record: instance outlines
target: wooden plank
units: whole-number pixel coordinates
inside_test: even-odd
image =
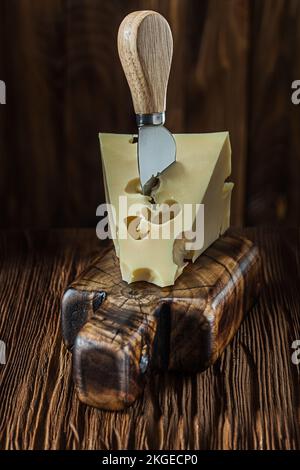
[[[62,53],[64,33],[62,28],[63,2],[59,0],[41,2],[29,1],[4,1],[5,11],[2,38],[5,51],[1,61],[5,70],[7,84],[6,127],[4,139],[5,151],[2,156],[5,170],[5,180],[0,189],[0,198],[3,205],[1,222],[1,226],[19,226],[57,224],[61,221],[60,203],[63,198],[63,189],[66,176],[62,169],[61,155],[63,140],[62,116],[63,102],[63,57]]]
[[[290,109],[290,123],[289,136],[291,144],[289,159],[288,195],[287,219],[290,226],[295,226],[300,224],[300,138],[300,105],[292,105]],[[300,3],[296,0],[292,0],[288,12],[287,27],[291,29],[289,48],[291,69],[289,73],[291,81],[300,80],[300,58],[297,52],[298,46],[300,43]]]
[[[194,0],[118,0],[102,2],[91,0],[65,2],[59,0],[39,2],[35,0],[11,1],[1,1],[1,23],[0,72],[6,80],[9,105],[1,108],[0,143],[1,169],[1,226],[36,226],[95,225],[95,208],[104,198],[97,137],[98,131],[135,132],[135,126],[130,93],[120,65],[115,44],[118,27],[125,14],[137,9],[151,8],[163,14],[171,24],[174,37],[174,57],[168,92],[168,124],[173,132],[197,132],[229,129],[233,147],[232,178],[236,185],[233,195],[232,225],[263,223],[295,224],[299,221],[300,175],[299,138],[299,107],[291,104],[291,82],[299,78],[300,66],[295,48],[299,41],[299,0],[242,1]],[[246,185],[247,189],[246,214],[244,219]]]
[[[282,233],[272,230],[259,230],[247,232],[247,236],[254,239],[262,254],[264,283],[259,301],[243,323],[234,339],[214,366],[201,374],[188,375],[156,373],[149,378],[143,397],[125,412],[115,413],[100,411],[80,404],[74,392],[71,375],[71,356],[62,344],[59,313],[60,297],[65,288],[90,262],[92,257],[101,249],[93,231],[73,231],[32,232],[0,234],[0,338],[7,343],[7,365],[0,367],[0,447],[14,449],[44,448],[49,449],[124,449],[128,448],[161,449],[247,449],[292,449],[300,447],[299,419],[299,401],[300,369],[291,360],[293,340],[300,338],[300,301],[299,292],[300,270],[300,230],[286,230]]]
[[[252,42],[251,51],[251,76],[250,89],[251,111],[249,126],[249,151],[247,203],[247,224],[266,224],[299,225],[300,217],[299,205],[300,195],[299,177],[300,173],[300,156],[299,137],[300,115],[299,107],[294,106],[291,101],[291,85],[294,80],[299,79],[300,63],[296,49],[299,39],[300,6],[297,0],[267,0],[263,2],[257,1],[253,2]]]
[[[232,200],[232,224],[238,226],[243,224],[246,176],[247,143],[248,137],[248,63],[250,31],[250,2],[242,0],[230,0],[221,2],[217,0],[209,0],[204,10],[201,2],[190,7],[190,23],[192,27],[192,32],[187,49],[191,51],[191,63],[186,76],[188,83],[186,116],[187,130],[193,132],[211,132],[228,130],[230,134],[232,147],[232,174],[231,179],[235,184]]]
[[[168,92],[168,125],[173,132],[230,130],[233,144],[233,179],[237,182],[233,201],[233,223],[241,223],[243,209],[245,118],[247,111],[245,103],[247,41],[248,27],[248,2],[232,1],[219,5],[214,0],[199,2],[195,0],[149,0],[107,1],[87,0],[67,2],[60,0],[38,2],[34,0],[1,2],[7,13],[2,17],[4,42],[10,45],[0,60],[6,70],[10,104],[7,108],[7,134],[1,138],[7,151],[1,153],[6,176],[1,187],[1,201],[7,201],[2,209],[1,226],[91,226],[95,224],[96,206],[104,200],[97,135],[98,131],[136,132],[130,94],[117,54],[116,37],[119,24],[126,14],[137,9],[153,8],[163,14],[171,24],[174,37],[174,57]]]
[[[6,144],[6,115],[7,109],[6,105],[0,104],[0,163],[1,167],[0,176],[0,188],[5,188],[6,184],[5,180],[7,171]],[[6,84],[6,73],[4,61],[5,53],[5,24],[6,6],[4,2],[1,2],[0,5],[0,81],[4,81]],[[0,197],[2,196],[0,192]]]
[[[134,130],[134,116],[131,112],[130,101],[130,93],[119,61],[117,49],[117,33],[119,25],[123,18],[124,6],[121,1],[103,2],[96,0],[85,0],[69,2],[66,11],[66,21],[65,25],[66,39],[64,125],[66,132],[65,152],[63,156],[64,164],[68,177],[68,190],[65,196],[64,218],[66,225],[73,220],[75,225],[86,226],[96,224],[96,207],[104,201],[104,190],[102,178],[98,133],[108,131],[122,132],[129,128],[129,132]]]

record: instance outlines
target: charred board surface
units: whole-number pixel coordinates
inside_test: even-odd
[[[228,234],[215,242],[193,265],[191,262],[173,286],[163,288],[144,282],[128,284],[122,281],[118,260],[111,245],[93,260],[91,264],[67,289],[62,300],[62,327],[65,344],[72,349],[75,385],[80,399],[87,404],[107,409],[122,409],[131,404],[142,392],[147,369],[154,368],[191,373],[202,371],[215,362],[236,333],[245,315],[256,299],[259,289],[259,272],[260,260],[257,247],[244,237]]]

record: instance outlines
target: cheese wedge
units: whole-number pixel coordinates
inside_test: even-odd
[[[173,284],[189,261],[193,261],[229,227],[230,215],[230,201],[233,184],[225,182],[231,171],[231,150],[228,132],[206,134],[175,134],[177,149],[176,163],[159,176],[157,185],[153,189],[150,196],[143,195],[140,189],[137,159],[137,145],[132,135],[122,135],[103,133],[99,135],[106,197],[106,201],[114,208],[109,214],[109,222],[117,256],[118,256],[123,280],[129,283],[137,281],[147,281],[162,287]],[[204,222],[202,229],[202,239],[200,244],[190,237],[196,228],[201,210],[197,205],[204,204]],[[164,218],[164,211],[160,207],[166,208],[171,207],[171,211]]]

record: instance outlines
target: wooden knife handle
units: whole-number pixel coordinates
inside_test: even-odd
[[[158,13],[153,11],[137,11],[126,16],[120,26],[118,36],[118,49],[121,62],[130,88],[135,111],[136,114],[146,114],[161,113],[165,112],[166,106],[166,96],[173,51],[173,41],[170,26],[164,17]]]

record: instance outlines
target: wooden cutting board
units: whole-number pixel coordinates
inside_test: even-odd
[[[189,264],[173,286],[163,288],[144,282],[129,284],[122,282],[118,260],[111,245],[65,290],[62,300],[62,328],[65,344],[72,351],[75,386],[80,400],[90,405],[111,410],[120,410],[133,403],[142,392],[147,375],[152,367],[188,373],[202,371],[214,363],[234,336],[246,313],[254,303],[259,291],[259,272],[260,260],[258,249],[246,238],[231,233],[220,238],[198,258],[194,264]]]

